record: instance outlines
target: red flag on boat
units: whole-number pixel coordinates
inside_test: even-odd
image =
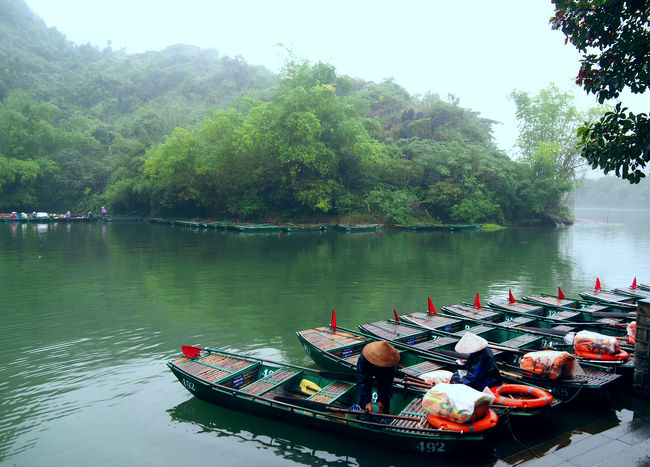
[[[428,297],[428,313],[431,314],[437,314],[437,312],[434,306],[430,297]]]
[[[482,309],[480,302],[479,295],[478,291],[474,302],[474,306],[480,309]]]
[[[601,284],[599,278],[597,278],[596,281],[595,290],[597,291],[601,290]]]
[[[399,322],[400,320],[396,311],[396,309],[394,309],[394,316],[396,321]]]
[[[189,358],[195,358],[200,355],[200,353],[202,349],[197,347],[192,346],[182,345],[182,352]]]
[[[635,277],[631,286],[631,287],[633,290],[637,289],[637,281],[636,277]]]
[[[511,304],[516,302],[516,301],[510,289],[509,291],[509,303],[511,303]]]
[[[560,287],[558,287],[558,298],[566,298],[565,295]]]
[[[335,310],[332,310],[331,325],[332,328],[335,333],[336,331],[336,327],[337,327],[336,323],[336,319]]]

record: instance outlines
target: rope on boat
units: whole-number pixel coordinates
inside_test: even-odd
[[[508,413],[506,417],[505,423],[514,441],[529,452],[536,458],[540,458],[543,456],[538,455],[532,448],[525,445],[517,439],[512,429],[510,421],[510,413]]]

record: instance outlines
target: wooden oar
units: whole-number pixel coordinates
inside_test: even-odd
[[[274,400],[294,405],[297,405],[309,409],[323,412],[324,411],[343,413],[358,415],[369,415],[374,417],[378,417],[416,421],[422,421],[423,417],[406,416],[400,415],[382,414],[360,410],[347,409],[340,407],[338,407],[327,404],[300,398],[279,396],[275,396]]]

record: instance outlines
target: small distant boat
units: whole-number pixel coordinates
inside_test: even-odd
[[[390,409],[394,414],[369,414],[351,407],[357,400],[355,375],[334,374],[217,350],[183,346],[185,356],[166,363],[169,368],[188,391],[198,398],[218,405],[300,425],[313,429],[326,431],[348,439],[354,439],[388,448],[438,456],[449,453],[466,454],[487,448],[483,433],[458,432],[436,429],[429,424],[426,413],[422,407],[422,395],[395,387]]]
[[[454,231],[465,230],[477,230],[481,228],[482,224],[444,224],[441,223],[437,224],[417,224],[409,225],[397,224],[393,225],[393,228],[399,230],[419,230],[423,231],[442,230]]]
[[[286,232],[300,232],[315,231],[319,231],[326,230],[328,225],[320,223],[303,224],[289,223],[281,226],[282,230]]]
[[[278,232],[282,232],[282,227],[277,224],[243,224],[233,224],[233,228],[239,232],[250,233]]]
[[[382,224],[365,223],[367,224],[337,224],[337,229],[342,230],[346,232],[358,232],[377,231],[383,228]]]

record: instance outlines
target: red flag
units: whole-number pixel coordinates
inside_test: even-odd
[[[479,295],[478,291],[474,302],[474,306],[480,309],[482,309],[480,302]]]
[[[434,306],[430,297],[428,297],[428,313],[431,314],[437,314],[437,312]]]
[[[637,281],[636,277],[635,277],[631,286],[632,289],[635,290],[637,289]]]
[[[394,309],[394,316],[396,321],[399,322],[400,320],[398,315],[396,311],[396,309]]]
[[[602,289],[601,286],[601,284],[599,278],[597,278],[596,281],[595,290],[598,291]]]
[[[335,310],[332,310],[331,327],[332,327],[334,332],[336,332],[336,327],[337,327],[336,323],[336,319]]]
[[[200,348],[191,346],[183,345],[181,348],[183,353],[189,358],[195,358],[199,356],[202,349]]]
[[[511,303],[511,304],[516,302],[516,301],[510,289],[509,291],[509,303]]]
[[[566,298],[565,295],[560,287],[558,287],[558,298]]]

